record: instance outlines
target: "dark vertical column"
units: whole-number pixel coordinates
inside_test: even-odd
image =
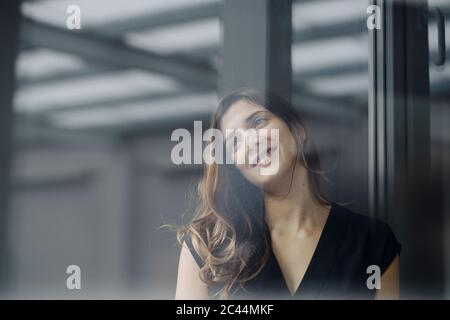
[[[14,72],[15,61],[17,53],[19,31],[20,9],[20,1],[2,1],[0,4],[0,39],[1,43],[0,58],[0,238],[0,295],[4,294],[8,284],[8,264],[9,260],[7,232],[8,228],[8,206],[10,171],[10,167],[12,128],[12,98],[14,90]]]
[[[405,10],[406,64],[405,84],[406,96],[406,131],[407,135],[406,144],[407,177],[406,181],[409,188],[408,200],[409,208],[405,220],[408,226],[405,235],[411,250],[410,262],[414,267],[410,275],[416,290],[426,298],[442,298],[444,290],[444,262],[443,211],[441,200],[436,192],[432,190],[433,185],[431,179],[431,151],[430,142],[431,138],[430,123],[430,85],[429,70],[428,21],[425,14],[427,7],[427,0],[406,2]],[[442,189],[437,185],[438,190]]]
[[[244,87],[277,92],[290,100],[292,83],[291,76],[291,44],[292,26],[291,17],[292,5],[290,0],[257,0],[226,0],[223,6],[221,14],[223,26],[223,47],[222,52],[223,66],[219,81],[219,89],[221,95]]]
[[[434,202],[430,196],[430,161],[429,64],[427,23],[425,19],[426,0],[413,1],[401,0],[382,0],[377,1],[383,8],[383,29],[372,35],[371,60],[372,89],[377,91],[371,95],[371,109],[369,122],[371,123],[370,142],[372,160],[371,165],[371,207],[376,215],[385,219],[393,226],[403,245],[401,257],[401,276],[402,294],[404,298],[441,298],[443,286],[443,224],[442,210],[434,206]]]

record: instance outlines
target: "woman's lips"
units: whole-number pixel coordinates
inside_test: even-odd
[[[268,157],[267,157],[263,159],[258,163],[258,167],[262,168],[266,168],[266,167],[270,166],[271,162],[271,159]]]
[[[258,156],[256,163],[250,163],[250,167],[253,168],[257,167],[261,168],[265,168],[270,166],[271,162],[271,159],[272,151],[277,149],[275,148],[268,147],[265,153],[265,154]]]

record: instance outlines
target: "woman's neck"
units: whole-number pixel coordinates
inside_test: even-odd
[[[308,234],[322,228],[328,215],[329,209],[317,203],[314,199],[309,183],[306,169],[302,165],[297,164],[292,177],[292,185],[290,182],[283,184],[291,187],[283,196],[265,193],[265,219],[271,233],[282,236],[288,236],[302,234]]]

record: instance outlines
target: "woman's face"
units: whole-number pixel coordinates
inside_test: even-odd
[[[245,158],[245,163],[239,163],[235,161],[236,166],[244,176],[248,180],[255,185],[266,190],[276,188],[279,183],[284,183],[290,179],[294,162],[296,161],[297,147],[296,141],[293,136],[286,123],[270,111],[263,107],[245,100],[240,100],[232,105],[224,114],[219,125],[225,137],[226,151],[234,154],[234,159],[241,157]],[[267,135],[258,134],[256,139],[248,139],[249,135],[239,143],[238,140],[231,138],[231,133],[238,134],[244,132],[250,132],[253,128],[258,133],[262,132],[266,129]],[[270,133],[274,132],[278,132],[278,139]],[[261,139],[267,137],[267,143],[262,143]],[[266,171],[268,167],[275,170]]]

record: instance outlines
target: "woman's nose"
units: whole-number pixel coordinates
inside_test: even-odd
[[[247,164],[256,164],[258,160],[258,152],[260,143],[258,138],[254,138],[249,136],[247,136],[245,146],[246,144],[246,158]]]

